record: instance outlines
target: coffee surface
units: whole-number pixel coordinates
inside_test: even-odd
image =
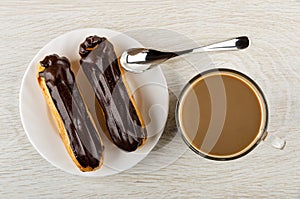
[[[264,107],[259,97],[260,96],[257,90],[251,83],[251,82],[243,77],[233,73],[219,72],[209,73],[192,82],[183,95],[179,107],[179,120],[183,135],[190,145],[203,154],[217,158],[227,157],[233,157],[242,153],[254,145],[259,137],[264,124],[264,119],[262,113]]]

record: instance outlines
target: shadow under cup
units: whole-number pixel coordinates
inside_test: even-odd
[[[267,103],[262,91],[259,87],[252,79],[237,71],[229,69],[213,69],[204,72],[197,75],[188,82],[183,89],[179,97],[176,108],[176,122],[179,129],[186,144],[196,153],[204,157],[215,160],[229,160],[238,158],[246,154],[255,148],[260,141],[265,140],[267,136],[268,114],[268,110]],[[271,144],[276,148],[282,149],[286,142],[276,137],[272,139]]]

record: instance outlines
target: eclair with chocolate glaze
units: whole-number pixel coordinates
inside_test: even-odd
[[[48,106],[57,126],[64,145],[73,161],[81,171],[93,171],[101,167],[103,163],[103,145],[99,134],[95,126],[95,124],[83,100],[75,80],[74,75],[70,68],[70,63],[68,59],[54,54],[45,57],[38,66],[38,82]]]
[[[142,117],[125,79],[124,71],[120,65],[113,46],[105,37],[89,36],[80,46],[79,53],[81,57],[80,63],[82,69],[94,90],[97,99],[103,111],[107,128],[111,138],[115,145],[124,150],[129,152],[134,151],[145,143],[147,136],[145,125]]]

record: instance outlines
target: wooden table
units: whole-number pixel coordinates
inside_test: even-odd
[[[138,0],[89,2],[76,0],[68,1],[16,1],[1,0],[0,5],[1,49],[0,66],[0,122],[1,126],[0,141],[1,154],[0,159],[0,198],[47,198],[51,197],[58,198],[174,198],[300,198],[300,131],[299,127],[300,117],[300,61],[299,57],[300,3],[296,1],[200,1],[196,0],[184,1],[150,1]],[[163,49],[180,49],[247,34],[252,40],[251,47],[245,51],[237,52],[190,55],[164,64],[163,68],[170,90],[170,113],[164,133],[158,144],[150,155],[134,168],[116,175],[102,178],[85,178],[68,174],[54,167],[39,155],[30,143],[23,129],[19,114],[19,92],[22,78],[27,66],[36,53],[52,39],[68,31],[87,27],[106,28],[127,33],[145,45]],[[248,155],[235,161],[223,162],[216,162],[204,159],[191,152],[183,143],[177,133],[174,120],[174,106],[177,95],[183,83],[198,72],[213,67],[234,68],[252,77],[264,90],[270,107],[270,118],[269,131],[275,135],[283,137],[287,142],[286,148],[280,152],[263,143]]]

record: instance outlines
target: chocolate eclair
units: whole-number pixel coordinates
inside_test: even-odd
[[[145,143],[147,136],[145,125],[140,112],[126,82],[124,72],[120,65],[113,46],[105,37],[89,36],[80,46],[79,53],[81,57],[80,63],[82,69],[94,90],[97,99],[104,113],[107,128],[111,138],[115,145],[124,150],[129,152],[134,151]]]
[[[50,110],[53,117],[59,130],[60,135],[67,151],[78,168],[82,171],[93,171],[101,167],[103,160],[103,145],[100,137],[93,120],[83,100],[75,80],[74,75],[70,68],[70,63],[68,59],[54,54],[45,57],[40,63],[38,67],[38,81]]]

